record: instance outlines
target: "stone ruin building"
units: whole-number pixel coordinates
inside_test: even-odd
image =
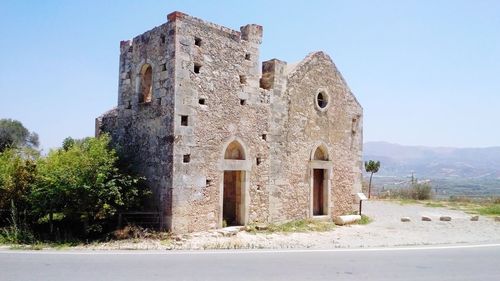
[[[362,122],[363,110],[329,56],[322,52],[314,52],[298,63],[291,64],[275,59],[259,63],[259,48],[262,41],[263,27],[255,24],[244,25],[238,32],[179,12],[169,13],[167,22],[128,41],[120,41],[119,87],[118,106],[96,119],[96,134],[109,133],[120,157],[137,172],[146,177],[154,195],[152,208],[160,212],[162,227],[176,233],[191,232],[259,222],[267,223],[309,218],[327,219],[356,210],[354,194],[361,191],[362,169]]]

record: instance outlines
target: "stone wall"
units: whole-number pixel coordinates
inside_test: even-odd
[[[195,18],[179,12],[168,14],[168,22],[128,41],[122,41],[120,45],[120,69],[118,107],[97,119],[96,132],[109,132],[123,162],[129,164],[133,170],[146,177],[154,192],[153,208],[162,212],[162,226],[176,233],[197,231],[218,228],[223,225],[223,205],[224,171],[239,170],[242,188],[237,208],[244,224],[254,222],[274,222],[312,217],[312,167],[320,167],[328,172],[328,216],[352,212],[353,194],[361,190],[362,109],[328,55],[321,52],[311,54],[300,63],[291,65],[275,59],[259,64],[259,51],[263,31],[261,26],[252,24],[241,27],[239,32]],[[152,67],[152,91],[151,102],[144,102],[140,93],[145,87],[141,83],[141,70],[146,63]],[[244,160],[225,159],[225,149],[235,141],[242,146]],[[312,154],[319,145],[328,153],[328,161],[311,160]],[[318,92],[322,92],[329,101],[324,110],[316,105]]]
[[[174,115],[174,101],[173,97],[175,64],[175,47],[173,34],[174,28],[173,24],[166,23],[134,38],[132,41],[121,41],[120,46],[120,55],[118,107],[97,119],[97,132],[109,132],[123,165],[128,166],[133,171],[147,178],[148,184],[153,190],[152,201],[148,209],[164,213],[161,222],[164,228],[170,226],[173,145],[174,139],[173,129]],[[152,68],[152,96],[150,102],[142,102],[140,98],[141,94],[141,68],[148,63]]]
[[[262,34],[262,27],[255,25],[248,25],[241,28],[241,33],[215,25],[181,14],[173,14],[169,17],[175,20],[177,47],[175,103],[175,141],[173,165],[173,230],[179,232],[203,230],[220,227],[222,223],[222,199],[224,162],[223,157],[226,146],[233,140],[238,140],[245,147],[246,187],[248,194],[247,221],[267,221],[266,171],[268,150],[268,144],[262,137],[268,130],[269,103],[261,99],[259,92],[259,46]],[[188,126],[182,126],[180,122],[181,115],[188,116]],[[183,155],[190,155],[190,163],[183,163]],[[256,157],[261,157],[262,162],[257,166]],[[200,66],[199,73],[194,72],[195,65]]]

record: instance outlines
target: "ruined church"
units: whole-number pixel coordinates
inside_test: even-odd
[[[135,171],[146,178],[153,192],[152,208],[160,213],[162,227],[176,233],[182,233],[220,228],[225,226],[280,222],[306,218],[328,219],[355,211],[355,194],[361,191],[362,169],[362,134],[363,110],[329,56],[323,52],[313,52],[299,62],[291,64],[275,59],[259,62],[259,49],[263,35],[263,27],[252,23],[244,26],[237,31],[178,12],[167,15],[167,22],[129,40],[120,42],[118,106],[96,119],[96,134],[109,133],[120,158]]]

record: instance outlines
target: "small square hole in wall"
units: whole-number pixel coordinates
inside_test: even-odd
[[[128,52],[133,52],[133,46],[131,46],[128,48]]]
[[[190,161],[190,154],[187,154],[183,155],[183,163],[189,163]]]
[[[211,179],[207,179],[206,182],[206,186],[208,187],[212,185],[212,180]]]
[[[259,165],[263,162],[262,161],[261,157],[257,157],[256,160],[256,164]]]
[[[244,99],[240,99],[240,105],[246,105],[246,100]]]
[[[267,134],[262,134],[262,138],[263,140],[267,140]]]
[[[206,103],[206,102],[205,98],[199,98],[199,104],[201,105],[205,105]]]
[[[166,68],[166,64],[162,64],[161,67],[161,71],[166,71],[167,69]]]
[[[198,74],[199,72],[200,74],[201,64],[195,63],[194,66],[194,73]]]
[[[246,84],[247,81],[246,76],[242,75],[239,76],[240,80],[241,85],[242,84]]]
[[[194,41],[195,39],[195,45],[197,46],[201,46],[202,40],[201,38],[197,37],[195,37]]]
[[[186,115],[181,115],[181,126],[188,126],[188,116]]]
[[[251,56],[250,53],[246,53],[245,56],[245,60],[251,60]]]

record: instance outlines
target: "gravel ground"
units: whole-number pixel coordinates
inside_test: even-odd
[[[194,249],[273,249],[296,248],[347,248],[428,245],[490,243],[500,243],[500,222],[496,222],[491,218],[481,216],[477,222],[470,221],[471,215],[458,211],[441,208],[426,207],[420,204],[402,205],[393,202],[379,201],[370,201],[364,203],[362,212],[372,218],[373,222],[367,225],[360,225],[340,226],[329,232],[294,233],[284,234],[253,234],[245,232],[235,232],[232,236],[230,230],[222,230],[196,233],[177,237],[171,240],[155,240],[117,241],[83,246],[77,248],[94,249],[177,249],[181,250]],[[449,222],[439,221],[439,216],[449,216],[453,219]],[[429,216],[433,221],[422,221],[421,216]],[[409,217],[411,222],[401,222],[401,217]]]

